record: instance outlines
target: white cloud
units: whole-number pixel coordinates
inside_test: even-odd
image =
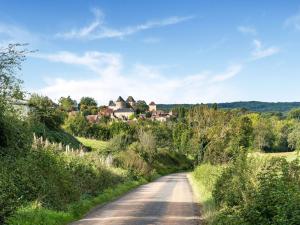
[[[49,96],[54,99],[69,95],[79,100],[82,96],[91,96],[97,99],[99,103],[106,104],[109,99],[122,95],[125,97],[128,95],[132,95],[139,99],[144,99],[148,101],[154,100],[158,102],[171,103],[220,101],[225,100],[230,94],[230,90],[225,91],[226,87],[224,81],[233,77],[241,71],[241,65],[229,66],[223,73],[215,73],[211,71],[206,71],[196,74],[181,76],[172,76],[164,74],[159,66],[148,66],[141,64],[136,64],[127,72],[122,71],[122,59],[120,55],[113,53],[88,52],[81,55],[77,55],[69,52],[59,52],[55,54],[39,56],[39,57],[53,62],[57,62],[82,66],[92,71],[99,76],[98,78],[68,79],[59,78],[51,79],[44,88],[38,90],[38,92]]]
[[[227,71],[223,72],[225,73],[215,75],[212,79],[213,82],[221,82],[232,78],[238,74],[242,69],[242,65],[238,64],[237,65],[233,65],[229,67],[228,67]]]
[[[88,39],[90,40],[106,38],[123,38],[126,36],[131,35],[144,30],[172,25],[180,23],[194,18],[194,16],[185,16],[181,17],[177,16],[174,16],[159,20],[151,20],[147,22],[137,25],[133,26],[129,26],[122,28],[112,28],[105,25],[104,19],[104,15],[102,11],[98,9],[93,9],[94,19],[91,23],[84,27],[80,28],[75,28],[70,31],[65,32],[61,33],[57,33],[56,36],[66,39]]]
[[[252,59],[255,60],[271,56],[278,53],[281,50],[277,47],[275,46],[267,47],[269,48],[264,48],[260,40],[255,39],[253,42],[255,48],[254,49],[252,52]]]
[[[104,75],[108,74],[112,75],[114,74],[118,74],[122,66],[121,55],[114,53],[104,53],[96,51],[92,51],[86,52],[82,55],[78,55],[70,52],[63,51],[53,54],[35,54],[31,56],[44,59],[54,62],[59,62],[67,64],[80,65],[84,66],[100,75]]]
[[[286,19],[284,25],[288,27],[291,27],[298,31],[300,31],[300,13],[297,14],[292,16]]]
[[[257,33],[256,29],[252,27],[246,26],[238,26],[238,31],[244,34],[256,35]]]

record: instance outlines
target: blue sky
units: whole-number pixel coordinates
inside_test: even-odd
[[[137,99],[153,100],[159,103],[182,103],[219,102],[256,100],[265,101],[300,101],[300,1],[270,0],[232,1],[154,0],[143,1],[133,0],[124,1],[120,0],[95,1],[79,0],[28,1],[2,0],[0,4],[0,45],[16,42],[29,43],[31,49],[39,49],[36,53],[30,55],[24,65],[21,77],[24,81],[24,88],[30,92],[36,92],[47,95],[56,100],[61,96],[70,96],[78,100],[83,96],[92,96],[102,105],[110,99],[115,99],[120,95],[125,96],[132,95]]]

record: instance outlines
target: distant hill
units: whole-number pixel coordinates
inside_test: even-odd
[[[222,103],[217,103],[218,108],[229,109],[245,108],[246,109],[250,111],[261,112],[286,112],[292,109],[293,108],[300,108],[300,102],[269,102],[249,101],[242,101],[238,102]],[[159,104],[158,103],[157,108],[163,110],[168,111],[173,108],[180,106],[182,106],[188,108],[196,104]],[[204,104],[210,106],[214,104],[210,103],[208,104]]]

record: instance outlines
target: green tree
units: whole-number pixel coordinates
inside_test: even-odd
[[[144,130],[140,130],[138,134],[138,139],[141,147],[140,152],[141,150],[141,156],[151,165],[153,164],[155,157],[157,153],[157,149],[155,136],[153,135],[151,131],[149,131],[145,132]]]
[[[85,115],[89,115],[93,114],[93,115],[98,113],[97,103],[95,99],[90,97],[82,97],[79,104],[80,111]]]
[[[291,132],[288,135],[288,145],[291,149],[295,150],[300,151],[300,125],[298,122],[293,128]]]
[[[0,48],[0,106],[0,113],[4,111],[7,107],[11,107],[12,102],[16,99],[21,99],[24,97],[24,93],[21,88],[22,81],[17,78],[17,72],[21,70],[21,65],[25,58],[26,53],[29,51],[25,49],[19,49],[25,45],[17,44],[11,44],[4,48]]]
[[[272,150],[273,144],[274,146],[275,137],[273,132],[273,128],[270,120],[268,119],[260,118],[258,122],[254,128],[254,147],[255,147],[260,150],[266,150],[264,151]]]
[[[21,121],[16,114],[13,109],[13,102],[17,99],[21,99],[24,97],[24,93],[21,88],[22,81],[17,78],[17,73],[21,68],[21,64],[25,59],[25,55],[29,52],[25,49],[19,49],[24,47],[23,45],[17,44],[12,44],[5,48],[0,48],[0,155],[12,154],[21,152],[25,152],[29,147],[31,142],[32,136],[30,135],[26,121]]]
[[[300,120],[300,108],[294,108],[296,109],[291,109],[293,110],[289,111],[288,116],[288,118]]]
[[[80,106],[80,108],[86,106],[90,107],[95,106],[97,106],[97,103],[95,99],[90,97],[82,97],[79,104]]]
[[[58,102],[59,102],[59,105],[62,110],[69,112],[73,110],[77,107],[77,103],[76,100],[71,99],[71,97],[69,96],[67,97],[61,97]]]
[[[136,103],[135,107],[137,114],[145,113],[145,112],[149,110],[149,107],[146,102],[142,100],[138,100]]]
[[[46,96],[42,96],[37,94],[32,94],[30,99],[29,100],[29,104],[32,108],[32,110],[30,113],[31,118],[34,120],[38,121],[45,124],[49,129],[56,129],[56,130],[60,128],[60,125],[62,125],[64,120],[64,114],[58,109],[56,105],[51,99]]]
[[[69,116],[66,120],[64,124],[64,128],[70,133],[76,136],[81,136],[86,137],[87,135],[87,130],[89,126],[89,124],[86,120],[84,116],[81,114],[79,113],[74,116]]]

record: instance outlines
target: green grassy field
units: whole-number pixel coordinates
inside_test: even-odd
[[[290,161],[295,160],[298,156],[299,158],[299,153],[298,155],[297,151],[292,151],[294,152],[282,152],[270,153],[266,153],[258,152],[250,153],[250,155],[254,156],[267,158],[276,157],[282,157],[286,158],[286,160],[290,162]]]
[[[76,137],[82,144],[88,147],[91,147],[93,151],[98,151],[100,152],[105,150],[108,144],[108,142],[94,139],[90,139],[81,137]]]

